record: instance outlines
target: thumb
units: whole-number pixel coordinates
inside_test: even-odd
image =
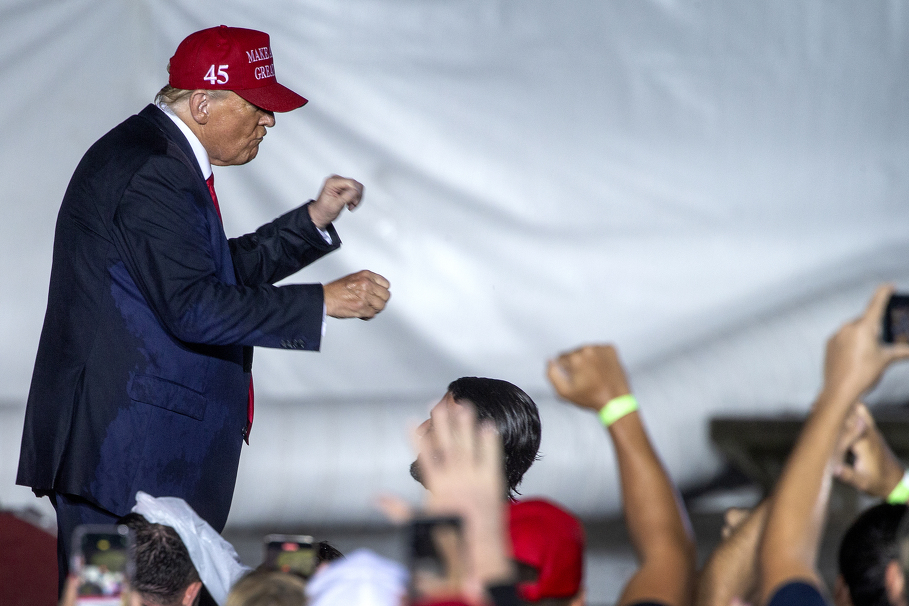
[[[857,404],[845,422],[839,439],[837,445],[837,452],[842,455],[859,441],[865,434],[869,426],[867,418],[863,413],[863,408],[861,404]]]
[[[888,359],[890,362],[894,361],[909,358],[909,344],[905,343],[897,343],[887,347]]]
[[[547,367],[547,377],[553,386],[560,395],[566,393],[570,387],[570,378],[567,372],[563,366],[555,360],[549,360]]]
[[[395,495],[389,495],[379,495],[375,500],[375,505],[393,524],[402,525],[408,523],[414,516],[414,511],[410,504],[403,499]]]
[[[852,486],[856,486],[857,475],[853,467],[840,463],[835,466],[833,472],[834,477],[843,482]]]

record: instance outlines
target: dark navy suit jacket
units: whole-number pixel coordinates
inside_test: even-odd
[[[246,421],[252,345],[318,350],[323,316],[322,285],[271,285],[339,246],[338,234],[329,226],[333,244],[327,244],[311,221],[305,205],[245,236],[227,241],[199,166],[184,135],[160,109],[150,105],[109,132],[89,149],[70,180],[57,220],[48,304],[28,400],[17,482],[33,489],[79,495],[117,515],[129,513],[138,489],[155,496],[181,496],[219,532],[223,527],[230,507]]]

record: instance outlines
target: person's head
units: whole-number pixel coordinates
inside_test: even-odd
[[[518,590],[522,599],[530,603],[548,606],[572,606],[584,603],[585,593],[582,586],[585,542],[583,528],[579,520],[567,511],[551,502],[539,498],[511,503],[509,509],[509,530],[512,543],[513,556],[518,570]]]
[[[169,526],[150,523],[141,514],[131,513],[121,518],[120,522],[133,530],[135,541],[135,569],[131,583],[131,590],[139,594],[143,604],[147,606],[190,606],[196,603],[202,586],[200,578],[186,547],[175,530]]]
[[[194,32],[181,42],[168,64],[169,82],[156,96],[156,102],[167,106],[183,120],[197,136],[215,165],[234,165],[247,163],[256,156],[259,144],[266,133],[266,129],[275,123],[274,113],[290,111],[307,103],[306,99],[277,82],[269,37],[266,33],[248,29],[222,26]]]
[[[848,595],[842,595],[836,600],[838,604],[851,602],[854,606],[896,606],[905,605],[905,580],[900,560],[898,529],[907,509],[905,505],[880,504],[865,511],[853,522],[841,541],[838,556],[840,578],[837,583],[848,588]]]
[[[541,438],[541,423],[536,405],[524,391],[509,382],[495,379],[472,377],[463,377],[452,382],[443,398],[432,410],[429,419],[419,427],[420,436],[432,431],[432,414],[440,407],[469,403],[474,406],[478,421],[491,420],[502,438],[504,459],[505,475],[509,496],[514,496],[525,473],[536,460]],[[411,475],[423,484],[418,458],[411,466]]]
[[[248,574],[235,583],[226,600],[225,606],[303,606],[305,602],[305,581],[297,575],[273,571],[255,571]]]

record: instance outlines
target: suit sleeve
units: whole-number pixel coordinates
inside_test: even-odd
[[[320,344],[323,303],[322,284],[274,286],[267,282],[325,253],[295,241],[300,237],[291,235],[292,227],[299,222],[293,211],[249,236],[239,239],[243,283],[237,283],[232,256],[204,185],[182,161],[170,156],[152,156],[135,174],[123,194],[112,222],[115,245],[128,273],[165,330],[181,341],[200,344],[261,346],[300,349],[318,349]],[[287,250],[306,251],[292,263],[275,261]]]
[[[333,226],[329,225],[328,232],[332,240],[331,244],[327,243],[311,220],[306,204],[283,215],[272,222],[264,225],[251,234],[228,240],[238,282],[247,285],[272,284],[298,271],[307,265],[339,247],[340,240]]]

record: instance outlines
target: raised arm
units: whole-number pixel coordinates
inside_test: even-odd
[[[909,345],[884,346],[879,339],[881,318],[893,288],[884,286],[877,290],[863,316],[843,326],[827,343],[823,387],[786,463],[774,493],[766,526],[760,546],[761,584],[762,601],[766,602],[785,584],[800,580],[820,589],[821,582],[815,566],[819,543],[824,525],[834,459],[844,423],[860,396],[876,383],[884,369],[894,360],[909,356]]]
[[[864,404],[858,403],[853,414],[862,420],[861,431],[847,446],[853,456],[851,463],[843,462],[834,467],[834,475],[840,480],[870,495],[885,499],[891,496],[903,477],[905,469],[884,439],[877,427],[872,416]],[[897,500],[898,495],[892,495]]]
[[[671,606],[686,606],[692,602],[695,566],[695,546],[688,517],[677,491],[651,444],[637,409],[611,421],[608,427],[616,452],[621,482],[624,514],[633,545],[641,565],[626,585],[619,601],[620,606],[646,600],[655,600]],[[611,345],[584,346],[549,363],[548,376],[559,395],[581,407],[600,413],[606,409],[607,420],[613,407],[606,407],[617,397],[630,395],[628,381],[615,350]],[[625,411],[630,401],[624,399]],[[621,413],[623,401],[617,403]]]
[[[477,424],[476,415],[471,403],[442,408],[433,415],[434,431],[422,439],[413,437],[420,451],[427,491],[426,511],[433,515],[458,515],[463,522],[464,550],[466,576],[463,580],[462,593],[469,603],[487,603],[491,600],[487,592],[492,588],[510,586],[510,595],[516,601],[514,566],[512,562],[504,502],[505,486],[502,442],[493,425],[487,422]],[[446,596],[419,596],[429,602]],[[492,603],[498,603],[497,595],[492,595]]]
[[[741,522],[736,525],[715,549],[708,559],[698,578],[695,602],[696,606],[727,606],[736,598],[746,603],[750,602],[758,587],[758,546],[763,533],[769,509],[769,499],[763,499]]]

